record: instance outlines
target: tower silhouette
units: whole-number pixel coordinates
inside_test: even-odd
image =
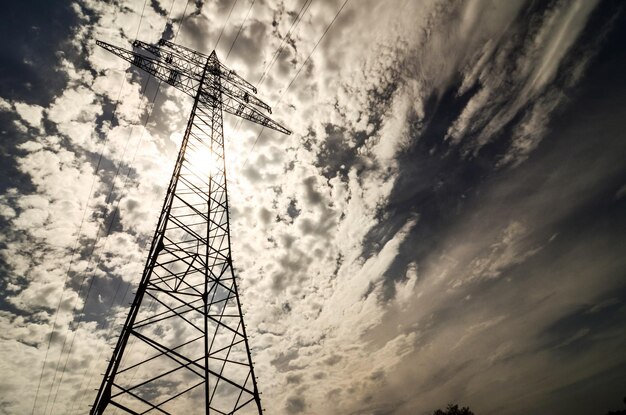
[[[272,113],[270,107],[255,96],[257,89],[221,63],[214,52],[206,55],[162,39],[157,46],[136,40],[131,51],[97,40],[98,45],[194,98],[193,105],[140,283],[90,413],[101,414],[119,411],[134,414],[152,413],[169,414],[261,414],[262,410],[232,262],[222,115],[223,111],[287,134],[291,132],[262,113]]]

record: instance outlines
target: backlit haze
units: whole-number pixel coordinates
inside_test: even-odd
[[[3,6],[0,75],[0,415],[31,414],[47,414],[87,413],[141,272],[193,101],[169,85],[162,85],[95,45],[96,39],[128,48],[134,38],[155,44],[161,37],[208,54],[215,48],[219,60],[258,87],[258,96],[273,107],[273,117],[295,133],[284,135],[224,114],[234,264],[241,279],[241,298],[263,405],[267,414],[425,414],[453,402],[470,406],[477,415],[599,414],[621,407],[626,390],[626,137],[626,22],[621,1],[400,1],[344,0],[238,0],[167,0],[81,1],[10,2]]]

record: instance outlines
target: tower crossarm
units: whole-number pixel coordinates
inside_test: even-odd
[[[223,79],[231,83],[250,90],[255,94],[257,93],[257,88],[252,85],[244,79],[238,75],[235,71],[228,68],[220,62],[220,67],[222,75],[222,79]]]
[[[195,63],[203,66],[209,56],[188,48],[174,43],[164,39],[159,40],[159,46],[166,47]],[[248,89],[255,94],[257,93],[257,88],[241,77],[234,71],[225,66],[220,61],[219,66],[219,71],[222,79],[246,89]]]
[[[202,66],[204,65],[209,57],[210,56],[202,53],[180,45],[176,44],[165,39],[159,39],[158,45],[162,47],[167,48],[175,52],[184,57],[190,61]]]
[[[223,94],[235,99],[246,104],[252,104],[258,106],[266,111],[271,114],[271,107],[267,104],[255,96],[251,94],[247,91],[241,89],[228,83],[221,83],[221,91]]]
[[[233,262],[227,186],[223,111],[286,134],[292,132],[267,116],[271,111],[270,106],[254,96],[256,89],[220,63],[214,50],[209,56],[163,40],[157,45],[135,40],[132,51],[99,41],[99,46],[193,97],[193,104],[146,262],[132,303],[91,409],[90,415],[104,415],[120,409],[129,415],[157,411],[165,415],[200,413],[206,414],[259,415],[263,413]]]
[[[271,107],[253,94],[256,90],[233,71],[224,66],[217,58],[214,52],[208,56],[162,39],[159,43],[161,47],[141,41],[134,41],[133,46],[146,51],[153,56],[149,56],[96,40],[98,45],[145,71],[153,75],[160,80],[173,86],[190,96],[195,97],[199,88],[203,86],[199,98],[202,105],[209,106],[221,101],[226,112],[286,134],[292,133],[287,129],[264,114],[261,109],[271,114]],[[206,81],[202,75],[206,67],[206,75],[220,78],[218,89],[212,88],[204,88]],[[214,96],[217,91],[219,96]],[[201,58],[205,61],[200,63]]]
[[[175,87],[193,98],[201,82],[201,76],[198,77],[189,73],[184,72],[181,67],[156,59],[116,46],[97,40],[96,44],[100,46],[130,63],[144,70],[159,79]]]
[[[207,56],[167,41],[162,40],[158,45],[150,44],[139,40],[135,40],[132,46],[146,51],[157,58],[160,63],[173,67],[177,70],[193,78],[201,79],[204,68],[207,62],[211,63],[207,69],[209,75],[219,76],[225,93],[235,96],[260,107],[271,113],[271,107],[250,93],[252,89],[246,85],[242,85],[241,79],[237,77],[235,73],[226,67],[218,61]]]
[[[206,57],[204,63],[198,63],[189,59],[185,56],[178,53],[177,52],[162,48],[156,45],[144,42],[139,40],[134,40],[133,46],[147,51],[158,58],[161,61],[169,65],[174,66],[179,70],[193,77],[200,79],[202,75],[206,61]]]
[[[220,83],[224,93],[260,107],[271,114],[271,109],[269,105],[252,94],[256,93],[256,89],[250,85],[233,71],[226,67],[219,61],[203,54],[196,52],[162,39],[159,43],[163,47],[137,40],[133,42],[134,46],[143,49],[160,58],[170,64],[175,65],[182,71],[192,76],[200,77],[205,64],[209,62],[211,63],[207,69],[209,75],[220,76]],[[200,62],[204,59],[203,63]]]
[[[222,109],[226,112],[256,123],[285,134],[290,135],[291,131],[262,113],[257,109],[234,97],[232,97],[226,94],[222,94]],[[210,93],[203,91],[200,98],[200,104],[208,106],[211,106],[214,101],[215,97],[211,96]]]

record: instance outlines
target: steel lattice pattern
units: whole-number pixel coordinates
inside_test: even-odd
[[[132,414],[154,413],[261,414],[261,405],[232,264],[222,114],[223,110],[283,132],[290,132],[264,115],[256,107],[269,111],[269,107],[252,95],[257,90],[221,64],[214,53],[208,56],[162,40],[158,46],[135,41],[135,46],[151,53],[147,56],[99,42],[101,46],[194,97],[194,104],[165,200],[144,272],[135,298],[92,409],[93,414],[112,413],[120,410]]]

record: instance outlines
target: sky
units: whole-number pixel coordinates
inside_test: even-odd
[[[622,408],[626,382],[626,115],[626,18],[622,1],[353,0],[327,0],[217,0],[137,0],[121,1],[13,1],[3,5],[0,52],[0,414],[86,414],[141,273],[192,102],[178,90],[155,82],[95,45],[95,38],[124,47],[135,39],[153,43],[164,37],[204,53],[215,50],[220,60],[259,88],[258,96],[273,107],[273,117],[294,132],[288,136],[224,115],[234,264],[240,277],[241,296],[263,406],[268,414],[429,414],[451,402],[469,406],[476,414],[601,414]]]

